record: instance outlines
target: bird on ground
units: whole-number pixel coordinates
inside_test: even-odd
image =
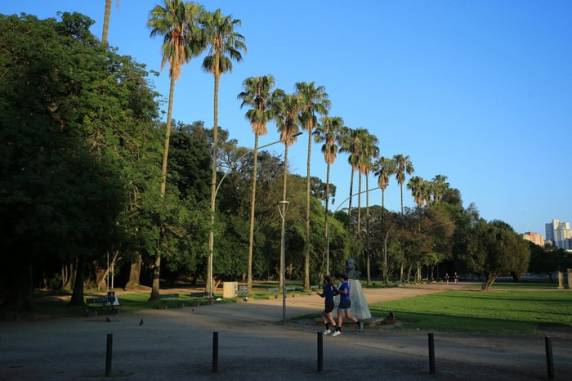
[[[143,319],[140,319],[139,326],[143,326],[144,322]]]
[[[109,323],[110,321],[111,323],[111,319],[108,317],[106,317],[105,321]]]

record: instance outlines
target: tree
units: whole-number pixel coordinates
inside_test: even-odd
[[[403,207],[403,185],[405,181],[406,174],[410,175],[414,173],[414,168],[412,163],[408,155],[396,154],[398,155],[394,155],[393,160],[395,163],[395,173],[396,179],[400,186],[401,204],[401,215],[404,212]]]
[[[273,109],[272,90],[274,86],[274,78],[269,75],[265,76],[247,78],[243,83],[244,90],[237,97],[242,100],[241,107],[249,106],[251,107],[245,114],[251,125],[255,137],[253,153],[253,171],[252,175],[250,215],[249,226],[249,237],[247,277],[249,294],[252,289],[252,271],[254,244],[254,232],[256,200],[257,162],[259,137],[267,133],[266,125],[273,115]]]
[[[384,193],[387,188],[389,184],[390,177],[395,174],[396,169],[395,162],[391,159],[381,156],[377,161],[374,168],[375,170],[374,174],[378,177],[378,185],[381,190],[382,196],[381,202],[382,212],[382,220],[385,207],[384,206]]]
[[[413,176],[415,177],[411,177],[407,185],[407,186],[411,191],[413,197],[417,206],[422,207],[427,201],[427,186],[426,182],[423,178],[418,176]]]
[[[508,273],[515,273],[519,274],[527,270],[530,259],[530,250],[526,241],[522,240],[520,236],[507,224],[501,221],[497,221],[487,222],[481,219],[475,224],[469,228],[461,247],[462,251],[459,254],[460,259],[463,261],[469,270],[483,274],[484,278],[482,285],[482,290],[488,290],[494,283],[498,275]]]
[[[182,65],[188,62],[191,58],[200,54],[204,48],[203,32],[199,26],[199,19],[203,11],[200,5],[193,3],[185,3],[181,0],[164,0],[163,6],[157,5],[152,9],[148,24],[151,29],[151,38],[158,35],[163,36],[161,67],[169,63],[170,87],[163,153],[160,193],[162,199],[164,198],[166,189],[168,156],[173,110],[175,84],[180,75]],[[153,285],[150,300],[159,299],[161,255],[158,251],[154,264]]]
[[[31,306],[31,291],[39,279],[45,287],[49,274],[53,274],[52,287],[68,286],[73,289],[71,304],[83,304],[84,280],[91,282],[89,270],[109,253],[126,248],[132,226],[123,223],[134,210],[132,194],[143,185],[138,173],[145,177],[158,180],[158,174],[155,124],[158,112],[155,100],[156,94],[147,84],[147,71],[131,59],[101,48],[100,42],[88,31],[94,20],[76,13],[62,13],[59,19],[40,20],[31,16],[0,16],[0,43],[10,54],[0,54],[0,139],[7,144],[0,145],[0,212],[5,218],[1,221],[3,234],[0,240],[0,252],[19,254],[8,257],[0,278],[0,299],[20,309]]]
[[[322,150],[327,167],[326,172],[325,206],[324,238],[326,243],[325,258],[325,271],[327,275],[330,275],[330,258],[329,247],[328,222],[330,191],[330,171],[331,165],[336,161],[340,136],[344,123],[342,117],[328,117],[326,116],[322,118],[322,123],[316,127],[315,133],[315,141],[318,143],[323,143]]]
[[[381,200],[381,218],[380,220],[385,237],[383,244],[383,277],[384,281],[387,281],[388,271],[388,266],[387,245],[389,237],[389,227],[386,227],[384,216],[385,211],[384,200],[384,193],[389,184],[390,177],[395,174],[395,162],[391,159],[381,156],[377,161],[375,165],[375,170],[374,174],[378,177],[378,185],[381,190],[382,197]]]
[[[313,129],[317,123],[317,115],[326,115],[330,106],[330,102],[327,94],[323,86],[318,86],[313,82],[298,82],[296,85],[296,94],[300,97],[301,107],[300,118],[303,128],[308,131],[307,168],[307,175],[306,180],[307,184],[306,191],[306,242],[304,250],[305,252],[305,265],[304,288],[310,290],[310,253],[311,249],[310,234],[310,201],[311,175],[310,171]]]
[[[276,120],[277,129],[280,134],[280,139],[284,145],[284,161],[282,202],[280,206],[282,210],[281,237],[280,272],[280,289],[284,291],[285,281],[282,275],[285,270],[285,226],[287,191],[288,161],[288,147],[294,143],[299,131],[299,117],[301,106],[301,100],[299,96],[286,94],[281,90],[277,90],[272,94],[273,102],[274,116]]]
[[[230,16],[223,16],[221,10],[217,9],[214,13],[204,13],[201,22],[203,26],[205,35],[205,40],[208,45],[209,53],[205,58],[203,62],[203,68],[207,71],[213,74],[214,81],[213,102],[213,139],[211,169],[211,228],[209,232],[209,250],[207,284],[207,292],[212,296],[213,291],[212,287],[213,271],[214,243],[214,220],[216,204],[217,167],[218,133],[218,98],[219,84],[221,75],[232,70],[232,60],[238,62],[242,60],[242,53],[246,51],[245,39],[242,35],[235,31],[235,28],[241,25],[241,21]]]
[[[350,230],[352,225],[352,209],[354,174],[355,170],[358,168],[359,148],[359,130],[346,127],[345,126],[342,130],[340,137],[340,151],[344,152],[349,154],[348,158],[348,162],[350,165],[351,170],[350,177],[349,200],[348,213]]]
[[[367,283],[371,283],[371,272],[369,238],[370,234],[369,229],[369,177],[373,164],[373,160],[379,155],[378,140],[376,136],[365,130],[361,139],[359,160],[360,184],[359,196],[361,200],[361,175],[365,175],[366,185],[365,183],[366,191],[366,263]],[[359,222],[360,211],[358,208],[358,231],[361,237],[361,232]]]

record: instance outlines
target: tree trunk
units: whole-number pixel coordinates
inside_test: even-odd
[[[97,291],[106,290],[107,290],[107,286],[109,285],[108,279],[110,267],[102,268],[96,263],[94,264],[95,268],[95,279]]]
[[[388,230],[385,235],[384,242],[384,253],[383,272],[383,278],[386,283],[388,282],[388,256],[387,249],[389,234],[389,230]]]
[[[168,110],[163,153],[161,179],[160,194],[162,200],[164,200],[166,188],[168,158],[170,139],[173,108],[175,84],[175,77],[171,72],[170,79],[170,87],[168,105]],[[159,298],[160,292],[160,267],[161,259],[160,242],[162,238],[162,226],[161,226],[158,246],[159,250],[157,251],[153,271],[152,291],[151,291],[150,300],[155,300]]]
[[[403,201],[403,183],[400,183],[400,191],[401,207],[401,212],[402,216],[404,214]]]
[[[350,185],[349,194],[350,192],[349,199],[349,206],[348,210],[349,222],[349,229],[351,232],[352,220],[352,209],[353,189],[354,168],[352,165],[351,168]]]
[[[255,140],[253,154],[253,171],[251,183],[251,206],[250,210],[249,233],[248,265],[247,274],[248,272],[247,279],[248,277],[247,284],[248,290],[249,296],[252,291],[253,273],[252,275],[253,260],[254,238],[255,211],[256,201],[256,194],[257,172],[257,160],[258,142],[259,136],[255,133]]]
[[[140,254],[137,254],[135,258],[132,262],[130,266],[130,270],[129,277],[128,281],[125,286],[125,290],[137,288],[140,284],[140,279],[142,263],[142,258]]]
[[[311,163],[312,141],[312,130],[313,126],[310,122],[307,127],[308,133],[307,167],[306,202],[306,229],[304,250],[305,252],[304,280],[304,289],[309,291],[310,287],[310,253],[311,249],[310,234],[310,206],[311,196],[310,192],[311,186],[311,171],[310,167]]]
[[[106,0],[105,3],[105,9],[103,26],[102,37],[102,44],[104,47],[108,45],[108,37],[110,18],[112,0]]]
[[[160,248],[155,258],[155,261],[153,267],[153,272],[152,287],[151,294],[149,300],[150,301],[160,300],[160,269],[161,261]]]
[[[494,283],[496,279],[496,274],[490,273],[485,273],[485,279],[482,285],[482,290],[487,292]]]
[[[218,54],[215,54],[215,68],[214,81],[213,104],[213,112],[214,116],[213,127],[212,156],[211,154],[211,188],[210,211],[210,225],[208,241],[208,249],[209,253],[207,271],[207,292],[211,298],[214,291],[212,288],[213,274],[214,250],[214,226],[215,220],[216,198],[217,167],[218,151],[218,93],[220,77],[218,73]]]
[[[326,246],[325,244],[326,258],[326,267],[325,271],[326,275],[330,276],[330,264],[329,241],[329,233],[328,229],[329,229],[328,223],[329,203],[329,192],[330,170],[330,163],[327,163],[326,180],[326,191],[325,214],[325,221],[324,230],[325,240]]]
[[[367,264],[366,262],[367,274],[367,286],[371,281],[371,272],[370,263],[371,259],[369,243],[369,233],[370,235],[369,228],[369,197],[368,172],[365,176],[366,188],[366,222],[365,220],[366,226],[366,235],[365,239],[366,243],[366,258]]]
[[[402,264],[401,262],[400,269],[400,282],[403,282],[404,265],[403,262]]]
[[[360,171],[358,171],[358,211],[357,222],[357,226],[355,234],[361,242],[362,233],[361,230],[361,201],[362,179],[362,175]]]
[[[62,267],[62,289],[67,290],[72,290],[73,287],[75,282],[76,268],[75,264],[74,263],[70,263],[68,264],[64,264]]]
[[[281,226],[281,234],[280,257],[280,263],[279,286],[282,293],[285,289],[285,248],[285,230],[286,210],[287,208],[286,203],[281,203],[280,205],[282,217]],[[288,145],[284,143],[284,163],[283,184],[283,188],[282,201],[286,201],[287,194],[288,156]]]
[[[72,296],[69,305],[84,305],[84,267],[85,260],[83,256],[84,255],[80,255],[77,262],[75,279]]]

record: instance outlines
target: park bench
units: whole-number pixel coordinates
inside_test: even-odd
[[[97,308],[109,313],[118,313],[120,305],[119,300],[114,294],[109,294],[104,296],[91,298],[87,298],[86,301],[88,308]]]

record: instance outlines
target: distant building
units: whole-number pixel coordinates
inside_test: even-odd
[[[540,234],[535,232],[526,232],[521,235],[523,239],[527,240],[539,246],[544,247],[545,243],[544,237]]]
[[[546,240],[550,240],[556,247],[568,250],[572,250],[572,230],[569,223],[555,219],[550,223],[546,223]]]

